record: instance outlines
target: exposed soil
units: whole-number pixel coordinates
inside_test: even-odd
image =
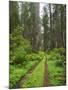
[[[45,62],[45,67],[44,71],[45,69],[44,74],[44,80],[43,85],[44,87],[48,87],[49,85],[49,79],[48,68],[47,59]]]
[[[31,75],[33,71],[40,62],[36,62],[27,72],[24,76],[22,76],[16,85],[15,88],[21,88],[20,84],[21,85],[22,82],[22,86],[27,79],[28,79],[29,75]]]

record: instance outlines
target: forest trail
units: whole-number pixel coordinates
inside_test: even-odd
[[[15,89],[16,88],[21,88],[21,83],[24,84],[24,83],[29,77],[31,75],[33,71],[37,66],[40,62],[36,62],[27,72],[24,76],[22,76],[16,85]]]
[[[32,73],[39,64],[41,62],[38,62],[34,64],[27,72],[24,76],[20,78],[20,79],[16,85],[15,89],[16,88],[21,88],[21,84],[22,86],[26,80],[27,82],[28,78],[32,75]],[[44,70],[44,75],[43,79],[44,77],[43,85],[44,87],[48,87],[49,85],[49,80],[48,69],[47,58],[43,58],[45,59]]]
[[[43,85],[44,87],[48,87],[49,85],[49,80],[48,69],[47,58],[46,59],[45,63],[44,76],[44,80]]]

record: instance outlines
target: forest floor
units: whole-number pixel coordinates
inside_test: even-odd
[[[48,56],[50,55],[45,55],[47,56],[44,56],[42,60],[34,63],[31,67],[32,68],[28,69],[28,71],[24,74],[25,75],[21,77],[17,83],[15,87],[16,88],[26,88],[39,87],[43,87],[54,86],[58,86],[65,85],[65,80],[64,67],[60,66],[61,64],[58,66],[56,66],[56,62],[57,63],[59,59],[57,60],[55,59],[53,60],[54,57],[57,57],[55,56],[51,58],[53,59],[51,60],[52,59]]]
[[[31,74],[36,67],[40,62],[36,62],[26,73],[23,77],[20,78],[20,79],[16,85],[15,89],[16,88],[20,88],[21,82],[22,84],[23,85],[25,81],[29,78],[29,74],[30,76]]]
[[[32,87],[38,87],[43,86],[43,82],[44,78],[43,79],[44,75],[44,72],[45,60],[43,60],[39,63],[28,72],[24,77],[24,79],[23,77],[21,81],[20,82],[20,88],[26,88],[29,87],[27,88]]]
[[[47,59],[46,61],[44,57],[44,61],[43,65],[44,69],[43,67],[44,73],[43,71],[43,75],[42,79],[43,77],[41,85],[43,84],[44,87],[48,87],[49,85],[49,79],[48,68]],[[19,88],[21,88],[21,86],[24,87],[24,83],[26,88],[28,86],[28,83],[26,86],[25,82],[26,84],[31,76],[32,78],[32,74],[34,70],[38,67],[39,63],[35,64],[37,65],[32,66],[32,67],[27,73],[20,81],[19,84]],[[41,60],[40,64],[42,62]],[[41,68],[42,68],[42,67],[41,66]],[[35,72],[35,74],[36,74],[36,73]],[[37,78],[38,78],[38,77],[37,76]],[[30,85],[29,84],[29,86],[30,86]],[[17,86],[17,88],[18,88],[18,87]]]

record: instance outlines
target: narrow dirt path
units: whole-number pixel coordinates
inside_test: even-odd
[[[45,69],[44,74],[44,80],[43,85],[44,87],[48,87],[49,85],[49,80],[48,69],[47,58],[46,59],[45,63],[45,67],[44,71]]]
[[[32,74],[33,71],[40,62],[36,62],[27,72],[24,76],[22,76],[16,85],[15,88],[21,88],[21,83],[24,84],[24,83],[28,78],[30,74]]]

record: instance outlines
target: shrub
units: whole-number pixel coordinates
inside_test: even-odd
[[[25,63],[27,60],[25,57],[27,53],[26,52],[23,47],[19,47],[16,51],[15,54],[15,58],[14,63],[19,64],[25,64]]]
[[[24,57],[29,53],[31,53],[31,49],[30,42],[28,40],[24,39],[23,35],[22,37],[22,33],[23,27],[22,29],[19,25],[18,28],[17,26],[15,30],[14,28],[14,30],[10,35],[10,64],[15,64],[15,63],[19,64],[23,64],[26,63],[27,59]]]
[[[57,64],[55,65],[60,67],[64,65],[63,64],[62,60],[56,60],[55,64]]]
[[[28,61],[32,61],[37,60],[38,61],[42,60],[43,57],[39,54],[37,53],[33,53],[26,55],[26,59],[28,59]]]
[[[56,48],[52,50],[54,53],[60,53],[58,54],[63,55],[65,53],[65,49],[63,48]]]
[[[53,50],[49,52],[49,60],[60,60],[64,61],[65,60],[65,56],[62,54],[60,54],[64,52],[64,48],[57,48],[59,49],[56,48],[54,49]]]

